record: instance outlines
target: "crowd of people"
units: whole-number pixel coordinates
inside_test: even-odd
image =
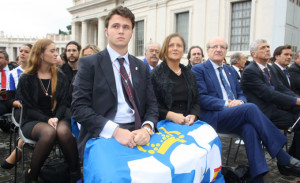
[[[108,42],[107,47],[101,51],[94,45],[88,45],[81,49],[81,45],[73,40],[68,43],[63,54],[59,56],[54,42],[47,39],[38,40],[34,45],[25,44],[20,47],[18,66],[13,69],[8,67],[9,57],[5,51],[0,51],[1,90],[0,95],[0,115],[10,112],[15,107],[15,119],[20,119],[20,109],[23,108],[23,121],[21,129],[26,137],[36,141],[29,169],[25,170],[22,177],[23,182],[36,182],[40,171],[54,144],[58,143],[69,165],[71,182],[75,182],[81,178],[79,159],[83,160],[85,143],[92,138],[113,138],[123,145],[132,148],[138,145],[146,145],[156,130],[156,122],[167,119],[181,125],[191,125],[198,120],[205,121],[218,132],[239,134],[245,144],[252,181],[257,183],[264,182],[263,176],[269,171],[261,143],[265,146],[272,157],[276,157],[279,171],[284,175],[300,176],[300,133],[296,125],[293,129],[294,135],[292,144],[288,152],[282,149],[288,138],[279,130],[286,130],[294,124],[300,113],[300,83],[299,79],[300,69],[300,50],[295,55],[295,62],[289,67],[292,57],[291,46],[280,46],[276,48],[271,60],[270,46],[265,39],[255,40],[250,46],[250,54],[254,61],[249,63],[246,56],[238,52],[233,54],[230,60],[231,66],[223,63],[229,46],[221,36],[210,39],[206,46],[208,60],[204,59],[203,49],[199,46],[190,47],[187,56],[189,62],[187,66],[180,63],[186,47],[183,37],[175,33],[166,37],[162,45],[153,41],[147,44],[143,61],[128,53],[128,44],[132,36],[135,23],[135,18],[131,11],[125,7],[117,7],[110,12],[105,20],[105,32]],[[11,169],[22,156],[14,150],[11,155],[0,164],[2,168]],[[72,135],[71,119],[80,132],[77,139]],[[9,132],[8,127],[1,120],[0,127],[5,132]],[[22,145],[24,141],[18,140],[18,146]]]

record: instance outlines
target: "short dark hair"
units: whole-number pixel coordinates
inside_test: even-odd
[[[9,56],[5,50],[0,50],[0,53],[2,53],[7,61],[9,58]]]
[[[126,7],[120,6],[117,7],[111,10],[107,16],[106,15],[105,22],[105,28],[108,28],[109,21],[113,15],[119,15],[123,17],[128,18],[131,20],[132,25],[132,29],[134,28],[135,24],[135,17],[133,13]]]
[[[276,56],[281,55],[283,50],[287,49],[291,49],[291,45],[287,45],[283,46],[280,46],[275,49],[273,55],[274,60],[276,60]]]
[[[202,57],[204,57],[203,49],[199,46],[194,46],[190,47],[190,48],[187,55],[187,57],[188,61],[191,57],[191,50],[195,48],[199,48],[201,51]]]
[[[295,54],[295,58],[300,58],[300,50],[298,50]]]

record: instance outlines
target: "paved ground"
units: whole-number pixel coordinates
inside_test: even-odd
[[[282,176],[278,171],[276,164],[276,159],[271,159],[267,152],[266,156],[270,171],[264,178],[266,183],[300,183],[300,178],[298,178],[291,176]],[[234,162],[234,157],[237,147],[237,145],[233,144],[229,159],[229,164],[228,166],[232,167],[236,167],[239,165],[246,165],[248,164],[244,146],[241,146],[238,155],[236,162]],[[3,133],[1,129],[0,132],[0,160],[1,162],[8,156],[9,152],[9,134],[5,133]],[[0,169],[0,183],[7,183],[14,182],[14,169],[10,170],[5,170],[1,168]],[[221,138],[221,140],[223,144],[223,164],[225,164],[226,160],[226,156],[228,151],[229,139],[225,138]],[[25,159],[25,167],[28,167],[29,165],[32,149],[28,148],[26,148]],[[17,182],[21,182],[21,164],[19,163],[18,165]],[[289,139],[291,139],[291,135],[288,135]]]

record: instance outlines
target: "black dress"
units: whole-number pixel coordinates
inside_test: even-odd
[[[30,75],[26,74],[22,74],[18,85],[17,90],[18,94],[23,106],[23,121],[21,125],[22,130],[25,137],[31,138],[31,132],[34,126],[39,122],[43,122],[47,123],[50,118],[56,117],[60,120],[63,120],[69,122],[70,120],[70,111],[67,107],[67,101],[66,101],[68,94],[68,83],[65,77],[62,72],[57,71],[57,78],[56,97],[57,103],[55,108],[53,112],[52,109],[53,102],[51,96],[50,98],[51,92],[51,88],[50,79],[46,80],[41,80],[46,87],[50,84],[48,91],[48,97],[44,92],[41,84],[36,74]]]

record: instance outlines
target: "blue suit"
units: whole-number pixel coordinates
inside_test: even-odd
[[[142,61],[144,61],[148,66],[149,71],[151,71],[151,68],[149,64],[146,59],[145,57]]]
[[[200,104],[201,108],[200,115],[200,119],[208,123],[215,128],[217,132],[229,133],[233,132],[239,134],[243,139],[245,143],[246,151],[250,168],[250,172],[252,179],[256,176],[267,172],[268,170],[267,164],[263,150],[260,142],[261,140],[272,157],[275,157],[287,140],[287,139],[277,128],[260,110],[255,104],[249,103],[245,103],[247,102],[246,98],[241,89],[235,71],[232,67],[223,64],[223,66],[232,91],[234,93],[235,99],[242,100],[245,104],[240,105],[233,107],[226,107],[221,88],[216,73],[210,60],[206,61],[206,62],[193,66],[192,71],[196,74],[198,90],[200,95]]]

